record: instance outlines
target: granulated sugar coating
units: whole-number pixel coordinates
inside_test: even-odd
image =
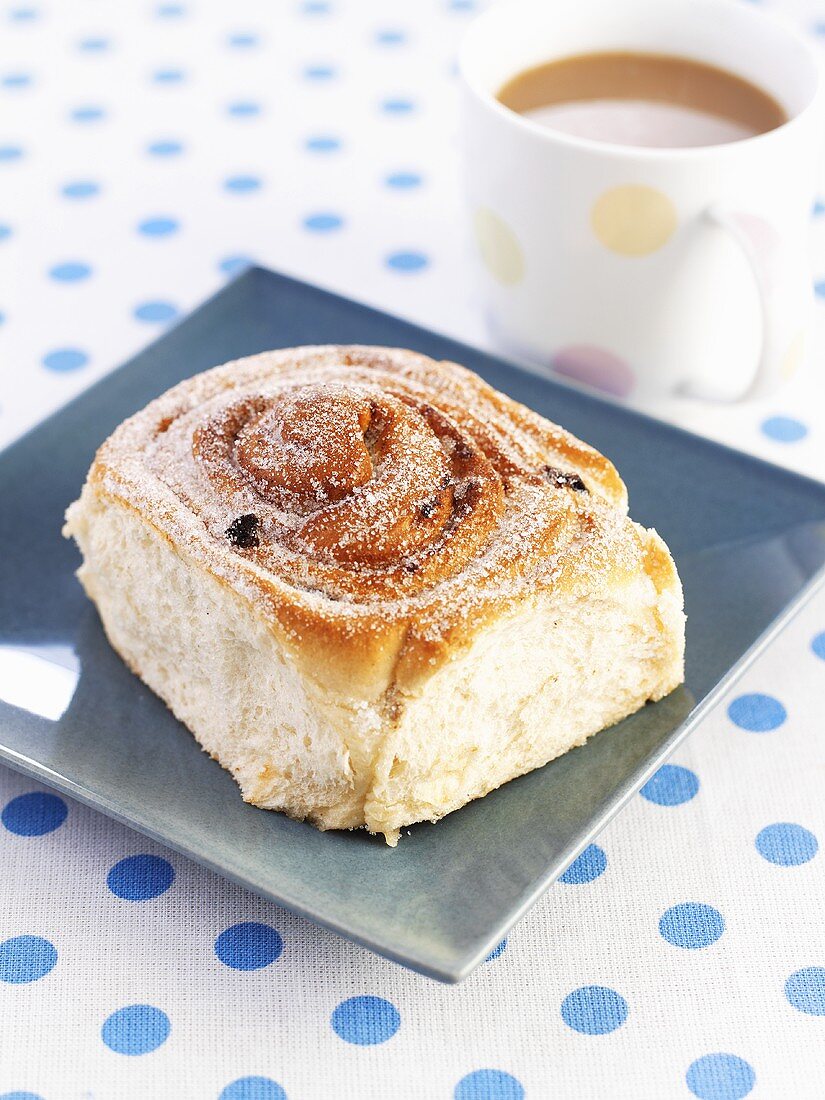
[[[229,582],[295,636],[325,623],[342,637],[406,626],[409,643],[472,633],[488,614],[535,589],[560,588],[573,594],[598,591],[606,572],[636,569],[644,551],[636,527],[626,517],[626,489],[609,461],[575,437],[492,389],[465,368],[401,350],[360,347],[313,347],[265,353],[211,370],[175,387],[123,424],[102,447],[91,475],[105,491],[138,509],[197,562]]]

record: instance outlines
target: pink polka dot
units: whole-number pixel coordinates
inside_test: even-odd
[[[633,390],[635,381],[632,369],[622,360],[611,352],[597,347],[583,345],[564,348],[553,357],[552,366],[556,372],[566,377],[618,397],[627,397]]]

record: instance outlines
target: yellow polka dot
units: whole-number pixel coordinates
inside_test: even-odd
[[[623,185],[604,192],[594,204],[591,214],[591,224],[596,235],[603,245],[613,251],[626,256],[642,256],[651,253],[664,245],[677,227],[677,217],[675,209],[669,198],[659,190],[643,185]]]
[[[483,262],[493,276],[504,285],[512,286],[520,282],[524,275],[525,264],[521,246],[515,234],[503,220],[489,208],[481,208],[475,213],[474,222],[476,236]]]
[[[804,358],[805,346],[805,333],[801,330],[793,339],[785,353],[781,362],[780,371],[783,377],[787,379],[794,375],[799,368]]]

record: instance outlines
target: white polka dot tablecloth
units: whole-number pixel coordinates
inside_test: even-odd
[[[158,845],[5,769],[0,770],[0,1100],[517,1100],[816,1099],[825,1095],[825,599],[807,606],[696,733],[464,984],[451,988],[412,974],[243,891]],[[471,0],[187,0],[182,1],[18,0],[0,7],[0,442],[10,441],[145,344],[253,260],[326,286],[477,344],[491,346],[474,287],[477,257],[464,221],[455,151],[457,41],[478,5]],[[650,411],[811,476],[825,476],[825,336],[820,318],[814,354],[788,386],[762,402],[722,408],[666,401]],[[810,214],[817,292],[825,297],[825,203]],[[781,7],[808,33],[825,37],[825,7],[790,0]]]

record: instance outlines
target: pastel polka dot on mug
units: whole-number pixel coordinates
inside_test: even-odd
[[[612,252],[629,257],[641,257],[656,251],[666,243],[675,231],[678,221],[674,205],[664,193],[654,188],[637,184],[627,184],[605,191],[596,201],[591,211],[591,226],[598,240]]]
[[[489,208],[484,207],[477,210],[474,217],[474,225],[476,238],[483,262],[490,273],[497,281],[506,286],[514,286],[524,278],[525,264],[522,247],[515,233],[502,218]]]
[[[635,383],[634,373],[629,365],[615,354],[605,349],[587,345],[579,345],[562,348],[554,355],[551,364],[555,372],[574,381],[579,382],[617,397],[627,397],[633,390]]]

